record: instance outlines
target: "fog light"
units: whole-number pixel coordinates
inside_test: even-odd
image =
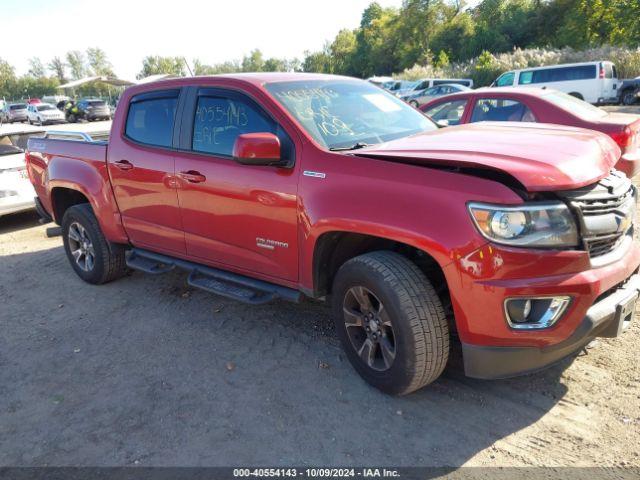
[[[531,297],[513,298],[505,300],[505,313],[508,324],[512,329],[527,330],[548,328],[556,323],[565,311],[570,302],[571,298],[567,296],[560,296],[556,297]]]

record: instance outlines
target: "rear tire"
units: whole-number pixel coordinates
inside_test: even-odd
[[[419,268],[407,258],[390,251],[378,251],[356,257],[346,262],[339,270],[333,283],[332,306],[337,333],[348,358],[356,370],[368,383],[384,392],[395,395],[404,395],[416,390],[436,380],[445,368],[449,353],[449,332],[447,320],[440,300],[430,282]]]
[[[86,282],[93,284],[102,284],[117,279],[124,275],[126,271],[125,254],[125,248],[120,245],[111,243],[104,237],[90,204],[79,204],[70,207],[66,210],[62,222],[62,233],[65,251],[72,267],[78,276]]]
[[[637,98],[636,94],[634,90],[627,90],[622,93],[622,101],[621,103],[626,106],[630,106],[635,104],[637,100]]]

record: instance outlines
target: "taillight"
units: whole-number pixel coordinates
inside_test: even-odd
[[[632,145],[633,141],[633,136],[634,132],[632,131],[630,127],[626,126],[621,132],[616,132],[610,134],[613,139],[617,144],[623,150]]]
[[[605,70],[603,65],[601,63],[599,71],[599,77],[600,79],[604,79],[605,77]]]

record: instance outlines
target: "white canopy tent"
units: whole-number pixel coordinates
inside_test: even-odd
[[[102,76],[92,76],[72,81],[57,87],[59,89],[73,89],[80,86],[93,82],[101,82],[110,85],[119,87],[126,86],[134,85],[136,83],[134,82],[114,77]]]

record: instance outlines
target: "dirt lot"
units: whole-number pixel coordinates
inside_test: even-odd
[[[600,340],[588,352],[539,374],[503,381],[479,381],[465,378],[456,359],[438,382],[406,398],[391,398],[365,385],[341,354],[325,305],[309,302],[299,305],[279,303],[257,309],[187,288],[183,273],[155,277],[134,273],[118,282],[98,287],[85,284],[71,271],[58,238],[47,238],[34,213],[0,218],[0,466],[13,465],[337,465],[449,465],[551,466],[640,465],[640,369],[637,358],[640,324],[637,320],[619,340]]]

